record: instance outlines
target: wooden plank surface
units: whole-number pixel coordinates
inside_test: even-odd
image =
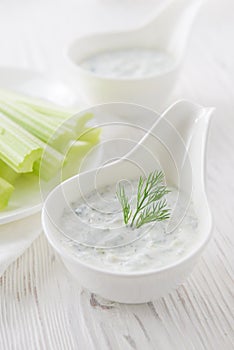
[[[50,349],[55,350],[82,349],[113,349],[154,350],[189,349],[230,350],[234,348],[233,292],[234,200],[234,23],[234,2],[230,0],[211,0],[206,2],[193,28],[181,76],[171,101],[184,97],[207,106],[215,106],[216,110],[210,129],[207,156],[207,184],[208,194],[214,220],[213,238],[187,282],[165,298],[143,305],[122,305],[105,301],[80,287],[65,270],[61,262],[42,234],[33,244],[17,261],[10,266],[0,280],[0,349]],[[89,0],[82,6],[81,1],[63,0],[56,3],[55,0],[37,2],[23,0],[19,2],[11,0],[0,3],[0,43],[1,47],[0,64],[5,64],[42,70],[56,68],[55,60],[67,38],[75,34],[101,29],[126,27],[138,22],[156,6],[157,1],[99,1]],[[49,25],[52,14],[54,26]]]

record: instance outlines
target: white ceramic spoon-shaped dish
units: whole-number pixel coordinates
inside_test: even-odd
[[[140,303],[155,299],[164,295],[182,283],[191,271],[209,239],[211,235],[212,220],[206,197],[204,182],[204,171],[205,149],[209,122],[212,109],[199,106],[186,101],[181,101],[176,103],[171,107],[159,118],[134,149],[123,158],[100,168],[76,176],[62,183],[51,192],[45,201],[42,213],[42,222],[45,234],[53,247],[60,255],[67,268],[80,282],[86,288],[108,299],[126,303]],[[159,167],[165,172],[168,185],[177,186],[192,197],[199,223],[200,241],[188,255],[175,263],[160,269],[148,270],[144,272],[131,272],[123,273],[108,271],[83,262],[78,257],[71,254],[58,237],[58,231],[60,227],[60,219],[65,207],[81,196],[109,184],[114,184],[123,179],[137,179],[142,172],[146,174]],[[125,105],[129,113],[135,113],[137,106],[121,103],[113,103],[108,106],[114,114],[118,114],[119,109],[123,110]],[[148,114],[155,113],[151,110],[138,105],[143,118]]]
[[[107,102],[131,102],[148,106],[155,108],[159,108],[165,102],[174,86],[177,79],[192,24],[196,14],[203,0],[171,0],[155,17],[144,25],[132,30],[94,34],[76,39],[70,46],[65,49],[65,75],[74,88],[79,90],[89,102],[93,104]],[[174,62],[168,70],[149,77],[135,78],[111,78],[102,76],[82,68],[80,64],[83,60],[101,52],[125,49],[157,49],[167,53],[171,56]]]

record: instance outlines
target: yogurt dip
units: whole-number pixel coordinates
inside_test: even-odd
[[[109,51],[102,52],[87,58],[79,64],[82,68],[99,76],[110,78],[139,78],[155,76],[166,72],[172,68],[175,63],[175,61],[171,55],[164,51],[153,49],[134,48],[130,49],[126,49]]]
[[[122,211],[118,200],[116,196],[116,186],[108,186],[99,190],[99,192],[92,192],[84,197],[79,199],[71,204],[70,207],[65,208],[60,222],[61,228],[57,238],[63,246],[79,259],[88,264],[111,271],[125,272],[144,271],[162,268],[174,263],[186,256],[193,250],[200,240],[200,236],[198,228],[198,220],[191,202],[185,214],[182,204],[177,202],[178,196],[178,191],[173,187],[167,197],[168,206],[172,209],[171,219],[173,220],[173,210],[177,205],[177,214],[183,218],[179,226],[168,232],[168,224],[170,220],[146,224],[137,229],[133,229],[123,223]],[[126,191],[134,206],[135,197],[131,194],[136,193],[138,181],[134,181],[128,184]],[[61,236],[61,229],[63,233]]]

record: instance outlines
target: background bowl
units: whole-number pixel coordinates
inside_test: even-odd
[[[109,102],[130,102],[149,106],[155,108],[160,108],[162,103],[166,101],[174,87],[180,70],[180,63],[176,61],[168,71],[148,77],[136,78],[110,78],[95,74],[83,68],[79,65],[84,59],[100,52],[121,49],[140,48],[147,49],[147,45],[143,39],[139,44],[139,39],[134,39],[136,34],[134,31],[124,33],[98,34],[81,38],[74,41],[68,48],[66,54],[66,78],[71,86],[78,91],[89,103],[93,104]]]
[[[89,103],[94,104],[108,102],[130,102],[145,105],[154,108],[160,108],[165,104],[176,83],[185,52],[190,31],[195,17],[203,1],[203,0],[181,0],[167,2],[144,24],[137,27],[131,30],[92,34],[75,40],[65,48],[65,61],[64,65],[65,73],[65,77],[73,87],[74,89],[78,90]],[[87,58],[98,53],[131,48],[136,49],[156,49],[165,52],[171,56],[174,61],[169,69],[160,73],[148,77],[136,78],[109,78],[98,75],[81,68],[80,63]]]

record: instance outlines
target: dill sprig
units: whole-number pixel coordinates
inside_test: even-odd
[[[167,220],[170,216],[170,211],[167,207],[167,203],[165,199],[162,199],[166,194],[170,192],[164,184],[164,176],[162,171],[154,171],[145,179],[141,176],[139,180],[137,191],[136,203],[136,207],[134,212],[132,211],[127,197],[123,186],[120,183],[118,189],[116,193],[122,207],[123,213],[124,222],[127,226],[131,217],[130,226],[138,228],[147,223],[158,221]]]
[[[117,193],[116,191],[117,199],[118,197],[120,203],[122,207],[124,222],[126,224],[127,224],[131,216],[132,212],[130,206],[129,201],[126,195],[124,187],[120,184],[119,183],[119,187]]]

